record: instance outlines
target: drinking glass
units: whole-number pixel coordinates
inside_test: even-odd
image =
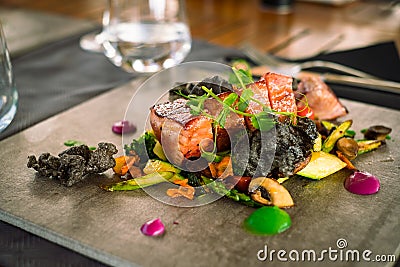
[[[111,61],[115,65],[129,72],[150,73],[174,66],[182,62],[189,52],[191,47],[191,37],[189,28],[186,19],[185,4],[184,0],[111,0],[109,8],[109,23],[104,28],[105,39],[103,43],[104,53]]]
[[[0,21],[0,132],[2,131],[10,124],[14,117],[17,110],[18,94],[16,88],[9,54],[4,33]]]
[[[80,46],[83,50],[91,52],[99,53],[103,53],[103,48],[102,44],[104,40],[104,34],[103,30],[100,32],[92,32],[85,35],[81,37],[80,42]],[[107,8],[103,13],[102,20],[102,30],[109,22],[109,13]],[[111,6],[110,5],[111,0],[107,0],[107,6]]]

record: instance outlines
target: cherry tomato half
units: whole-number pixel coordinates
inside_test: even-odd
[[[251,177],[240,177],[237,182],[235,186],[238,191],[246,193],[248,192],[248,188],[251,181]]]
[[[314,114],[313,110],[309,107],[308,106],[306,107],[298,108],[297,113],[297,115],[303,117],[307,117],[313,120],[314,120]]]

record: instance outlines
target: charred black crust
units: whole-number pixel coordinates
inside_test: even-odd
[[[296,167],[308,158],[313,146],[314,140],[319,136],[315,125],[313,121],[307,118],[299,118],[296,125],[287,122],[283,123],[277,120],[275,130],[263,134],[259,130],[249,133],[250,150],[248,160],[242,157],[237,153],[233,153],[233,158],[234,170],[240,172],[245,176],[253,176],[251,177],[263,176],[276,178],[281,177],[285,177],[293,175]]]
[[[205,94],[205,92],[201,87],[204,86],[211,90],[214,94],[218,94],[226,92],[232,92],[233,88],[231,84],[227,81],[219,76],[214,76],[205,79],[197,83],[177,83],[174,88],[169,91],[169,100],[172,101],[183,97],[179,94],[190,95],[194,95],[201,96]]]
[[[195,117],[190,112],[190,108],[186,105],[187,101],[188,100],[182,99],[177,99],[176,101],[163,103],[154,105],[153,108],[156,115],[163,118],[167,118],[177,122],[181,124],[181,125],[185,125],[187,123]]]

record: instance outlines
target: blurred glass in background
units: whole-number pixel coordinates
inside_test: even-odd
[[[10,58],[6,42],[6,40],[0,21],[0,132],[4,130],[12,121],[15,115],[17,110],[18,94],[16,88],[11,65]]]

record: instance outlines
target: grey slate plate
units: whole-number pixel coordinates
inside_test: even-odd
[[[80,140],[92,146],[103,140],[121,145],[121,138],[110,131],[112,123],[123,118],[126,106],[141,79],[111,91],[44,121],[22,132],[0,142],[0,219],[99,261],[115,266],[242,266],[246,265],[279,266],[289,263],[279,261],[275,252],[273,260],[260,261],[257,256],[260,250],[286,250],[286,258],[291,250],[305,251],[314,250],[319,257],[324,250],[336,250],[339,256],[349,250],[371,251],[370,259],[378,255],[399,254],[400,233],[399,228],[400,200],[399,165],[400,112],[392,110],[350,101],[343,101],[351,113],[347,116],[354,120],[353,129],[358,131],[373,124],[383,124],[393,128],[392,138],[385,147],[357,159],[355,163],[359,168],[377,175],[381,180],[381,189],[377,194],[368,196],[353,195],[344,189],[343,182],[348,173],[343,171],[319,181],[293,178],[286,183],[294,198],[296,206],[288,210],[294,224],[289,230],[279,235],[262,237],[247,233],[242,227],[242,221],[254,210],[226,199],[222,199],[205,206],[194,208],[180,208],[166,205],[155,200],[142,191],[126,192],[105,192],[96,185],[109,182],[112,177],[111,172],[98,176],[93,176],[71,188],[66,188],[53,181],[37,177],[32,169],[26,169],[26,157],[31,154],[37,155],[46,151],[56,154],[65,148],[63,142],[69,139]],[[160,238],[151,238],[141,235],[139,228],[145,221],[160,217],[166,225],[166,234]],[[341,266],[365,266],[368,262],[337,259],[333,262],[325,252],[324,265]],[[303,266],[321,264],[306,260],[294,263]],[[347,247],[339,249],[336,242],[343,238],[347,243]],[[145,110],[149,107],[137,107]],[[370,262],[372,267],[377,262]],[[389,261],[388,266],[395,264]]]

